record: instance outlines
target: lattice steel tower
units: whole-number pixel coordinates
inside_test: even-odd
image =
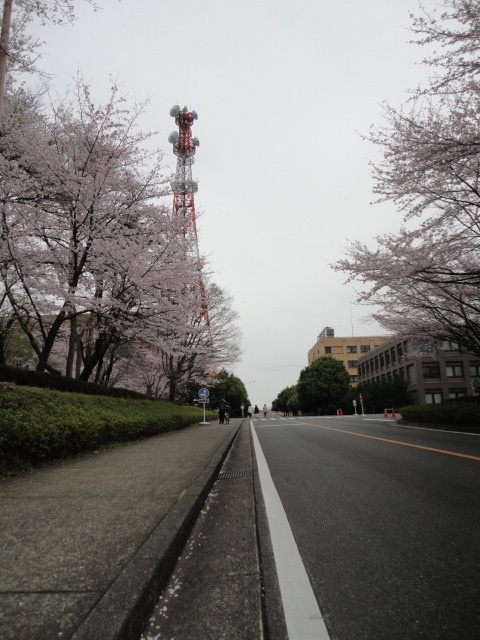
[[[197,260],[200,264],[200,256],[195,214],[194,195],[198,189],[198,183],[192,179],[192,167],[196,150],[199,145],[199,139],[192,137],[191,127],[198,116],[194,110],[188,111],[187,107],[181,108],[177,104],[170,109],[170,115],[175,118],[175,123],[179,126],[179,131],[174,131],[168,136],[168,141],[173,144],[173,151],[177,158],[175,177],[171,181],[171,186],[174,194],[173,211],[173,216],[183,216],[185,223],[184,232],[186,235],[190,228],[193,232],[193,237]],[[205,290],[200,272],[199,281],[204,319],[209,325],[209,320],[207,308]]]

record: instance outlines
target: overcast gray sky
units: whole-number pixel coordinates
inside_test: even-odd
[[[168,110],[176,103],[198,112],[192,133],[200,139],[193,173],[199,184],[197,203],[200,252],[208,256],[217,282],[232,293],[243,336],[244,359],[233,370],[247,385],[252,403],[269,404],[283,388],[295,383],[320,330],[326,325],[334,327],[337,336],[384,334],[378,325],[362,322],[367,310],[354,306],[355,292],[328,266],[344,254],[348,238],[371,242],[374,235],[397,230],[402,220],[391,205],[370,205],[373,195],[368,163],[378,152],[359,135],[368,133],[371,124],[381,124],[381,102],[386,99],[399,106],[426,72],[419,64],[424,50],[409,43],[410,12],[418,12],[418,0],[258,0],[226,1],[98,0],[102,9],[96,12],[80,1],[74,26],[35,28],[35,33],[47,41],[42,66],[55,76],[52,85],[61,95],[78,69],[91,84],[94,101],[105,102],[109,89],[109,74],[118,79],[124,93],[139,101],[151,98],[141,128],[159,131],[157,144],[165,147],[168,173],[175,171],[175,158],[166,139],[175,126]],[[435,0],[423,0],[426,8],[436,6]]]

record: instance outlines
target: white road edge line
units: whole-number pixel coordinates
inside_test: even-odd
[[[320,611],[284,509],[270,473],[261,445],[252,422],[250,422],[262,492],[264,499],[283,607],[289,640],[331,640]]]

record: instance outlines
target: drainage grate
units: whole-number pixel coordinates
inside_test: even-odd
[[[247,471],[233,471],[229,472],[220,473],[217,480],[233,479],[237,478],[246,477],[247,475]]]

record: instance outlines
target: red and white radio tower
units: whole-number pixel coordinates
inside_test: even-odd
[[[198,116],[194,110],[188,111],[187,107],[181,108],[176,104],[170,111],[170,115],[175,118],[175,123],[179,126],[179,131],[174,131],[168,136],[168,141],[173,144],[173,151],[177,158],[175,178],[171,181],[171,186],[174,193],[173,210],[173,216],[183,216],[185,222],[184,231],[185,235],[189,229],[193,230],[195,247],[197,260],[200,264],[200,257],[196,224],[194,198],[194,194],[198,189],[198,183],[192,179],[192,167],[196,150],[199,145],[199,139],[192,137],[191,127]],[[208,326],[209,320],[207,308],[205,291],[201,275],[199,273],[199,282],[203,312],[203,316]]]

